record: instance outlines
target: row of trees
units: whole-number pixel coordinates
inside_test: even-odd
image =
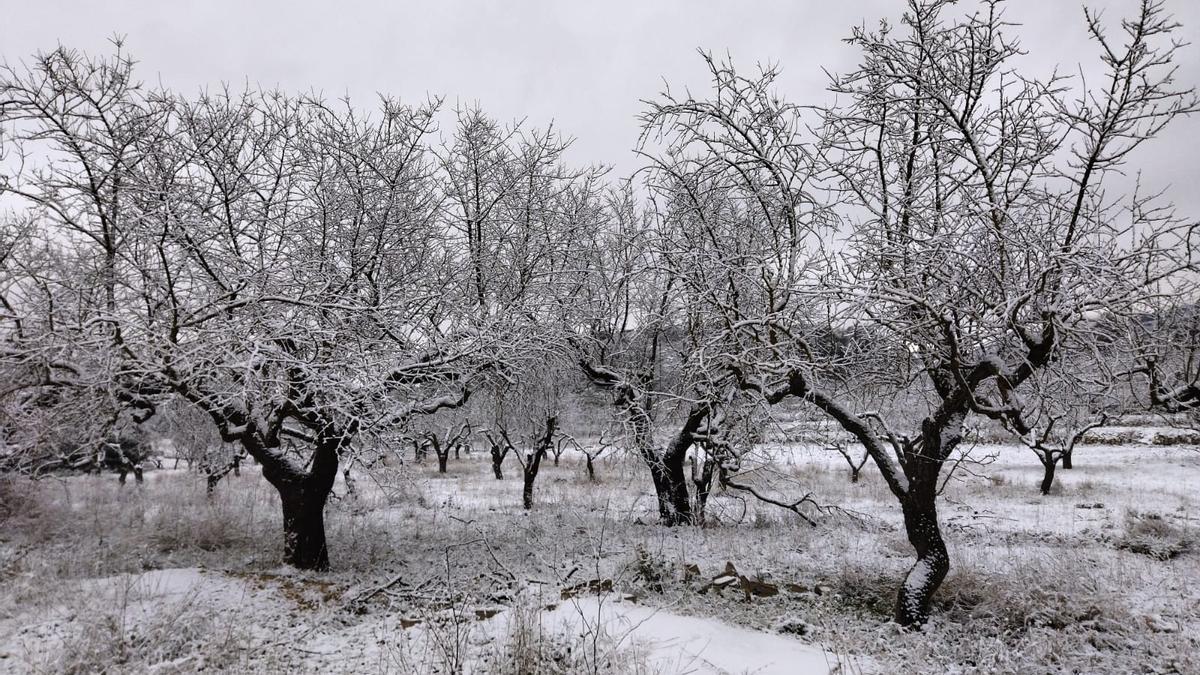
[[[861,65],[830,82],[838,103],[816,109],[787,102],[774,88],[774,69],[745,74],[705,54],[713,86],[705,97],[666,91],[646,104],[638,151],[646,167],[630,180],[614,181],[600,168],[567,166],[568,141],[552,131],[497,123],[475,107],[452,111],[448,134],[439,134],[440,100],[408,105],[382,97],[374,111],[309,95],[223,89],[191,97],[136,84],[125,52],[97,59],[62,48],[0,72],[4,222],[1,277],[6,460],[27,469],[51,447],[44,435],[52,415],[75,415],[74,442],[104,438],[180,403],[204,415],[218,438],[255,458],[281,497],[287,562],[306,569],[328,566],[322,512],[340,466],[364,452],[385,449],[441,410],[521,408],[527,443],[491,423],[493,454],[520,448],[529,499],[538,464],[555,438],[566,372],[611,398],[625,446],[646,464],[664,525],[699,522],[688,478],[704,496],[713,482],[764,495],[738,478],[774,409],[786,404],[828,421],[861,443],[896,500],[917,558],[897,595],[896,620],[921,624],[950,563],[938,523],[937,496],[969,424],[990,419],[1057,464],[1122,383],[1141,382],[1153,406],[1196,409],[1194,223],[1180,220],[1152,198],[1111,185],[1135,149],[1197,105],[1192,91],[1175,83],[1175,23],[1151,0],[1112,33],[1091,13],[1086,18],[1104,73],[1103,81],[1025,75],[998,1],[961,15],[948,0],[912,0],[900,25],[853,32]],[[803,514],[810,499],[772,500]]]

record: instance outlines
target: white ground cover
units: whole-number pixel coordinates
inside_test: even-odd
[[[316,576],[279,567],[278,500],[252,468],[223,482],[212,500],[204,498],[203,477],[186,471],[151,471],[146,486],[119,488],[113,476],[44,481],[28,488],[26,509],[0,521],[0,672],[294,672],[446,672],[515,673],[531,657],[541,672],[756,673],[899,672],[1200,672],[1200,555],[1190,548],[1170,558],[1141,554],[1126,545],[1132,535],[1192,537],[1200,523],[1200,452],[1195,447],[1142,444],[1080,446],[1073,471],[1059,470],[1052,495],[1037,494],[1041,469],[1031,452],[1015,446],[979,445],[946,486],[939,508],[953,564],[925,633],[905,633],[887,621],[893,591],[913,558],[893,499],[869,464],[860,483],[851,485],[843,457],[814,445],[764,447],[779,490],[811,490],[819,501],[846,509],[819,515],[815,528],[780,510],[733,494],[713,494],[710,528],[658,527],[643,467],[624,457],[599,462],[599,484],[586,481],[580,456],[564,455],[562,467],[544,466],[532,513],[520,509],[520,472],[508,465],[504,482],[492,478],[488,458],[475,452],[439,476],[430,464],[359,476],[356,499],[339,483],[327,514],[334,571]],[[702,590],[729,562],[748,577],[800,590],[746,601],[739,592]],[[614,591],[562,600],[559,590],[588,580],[611,581]],[[699,567],[699,581],[685,581],[684,565]]]

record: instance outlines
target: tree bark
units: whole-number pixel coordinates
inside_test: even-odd
[[[692,515],[696,524],[701,525],[705,524],[707,500],[710,494],[716,461],[712,457],[707,455],[703,463],[698,466],[695,455],[692,455],[692,481],[695,488],[695,503]]]
[[[1040,486],[1040,491],[1042,495],[1048,495],[1052,487],[1055,475],[1055,470],[1057,462],[1055,457],[1052,456],[1048,458],[1042,458],[1042,463],[1044,470],[1044,474]]]
[[[503,475],[502,465],[505,453],[500,453],[498,448],[493,447],[492,452],[492,467],[495,479],[499,480],[503,480],[504,476]]]
[[[329,560],[324,525],[323,513],[327,495],[308,491],[302,486],[297,486],[293,489],[280,491],[283,512],[284,540],[284,562],[299,569],[322,571],[329,569]]]
[[[1073,456],[1073,449],[1069,448],[1064,451],[1062,455],[1062,468],[1068,470],[1073,469],[1072,454]]]
[[[280,493],[284,534],[284,562],[299,569],[319,571],[327,570],[330,565],[324,525],[324,509],[334,484],[339,468],[339,453],[343,441],[337,436],[318,438],[309,471],[300,471],[284,458],[276,456],[261,448],[246,447],[252,456],[257,456],[263,467],[263,476]]]
[[[932,489],[911,493],[902,503],[906,532],[910,543],[916,551],[917,559],[906,575],[898,591],[895,608],[895,619],[901,626],[921,626],[928,619],[933,595],[944,579],[949,569],[949,557],[939,526],[936,505],[936,492]]]
[[[527,469],[524,473],[523,482],[522,502],[524,510],[531,510],[533,506],[533,495],[534,485],[537,474],[537,468],[530,470]],[[535,460],[531,459],[530,461],[532,464]]]
[[[522,502],[525,510],[531,510],[533,505],[533,493],[534,483],[540,468],[540,463],[543,458],[550,450],[553,444],[553,438],[557,428],[557,416],[551,415],[546,418],[544,433],[536,442],[533,450],[524,463],[523,470],[523,494]]]

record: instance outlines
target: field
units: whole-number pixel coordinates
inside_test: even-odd
[[[587,480],[582,456],[565,453],[560,466],[544,466],[531,513],[520,508],[520,467],[506,465],[506,480],[495,480],[486,454],[465,455],[440,476],[433,461],[355,474],[353,494],[340,482],[326,513],[334,571],[312,575],[281,567],[278,499],[252,467],[225,479],[209,498],[201,474],[182,469],[150,471],[145,485],[120,485],[112,475],[4,481],[0,503],[0,672],[193,672],[798,673],[1197,672],[1200,668],[1199,453],[1194,445],[1083,445],[1050,496],[1037,494],[1040,467],[1031,453],[1014,447],[979,445],[972,455],[996,459],[958,470],[941,497],[941,522],[951,546],[953,572],[937,595],[935,616],[922,631],[904,631],[888,621],[895,587],[912,558],[893,500],[869,466],[853,485],[841,455],[810,446],[773,448],[772,472],[838,509],[814,513],[815,527],[784,510],[730,493],[713,493],[707,527],[659,527],[646,470],[632,459],[615,456],[598,461],[596,482]]]

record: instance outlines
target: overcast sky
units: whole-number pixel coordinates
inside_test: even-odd
[[[429,0],[425,2],[290,1],[286,2],[124,0],[120,1],[0,0],[0,57],[11,62],[60,44],[90,51],[107,50],[107,39],[116,33],[127,37],[127,48],[139,62],[139,78],[186,92],[223,82],[320,91],[331,97],[347,93],[365,105],[376,91],[412,100],[431,94],[445,95],[448,103],[478,101],[491,115],[503,119],[526,117],[536,126],[550,123],[576,138],[573,161],[607,163],[624,174],[636,166],[630,151],[636,141],[639,100],[655,96],[665,80],[675,87],[705,85],[704,66],[694,50],[728,51],[740,66],[770,61],[782,65],[781,93],[797,104],[825,102],[823,67],[836,72],[852,69],[858,55],[842,41],[852,26],[899,15],[902,0],[846,0],[745,2],[624,0],[615,2]],[[1008,0],[1007,17],[1024,25],[1018,30],[1032,68],[1095,63],[1097,50],[1086,40],[1081,4],[1067,0]],[[1161,187],[1171,183],[1170,196],[1189,217],[1200,215],[1200,119],[1193,118],[1172,128],[1136,158],[1147,182]],[[1192,0],[1167,0],[1167,6],[1185,26],[1179,35],[1188,42],[1200,43],[1200,4]],[[1184,49],[1181,78],[1189,84],[1200,82],[1200,44]],[[1138,0],[1093,0],[1112,21],[1137,10]]]

